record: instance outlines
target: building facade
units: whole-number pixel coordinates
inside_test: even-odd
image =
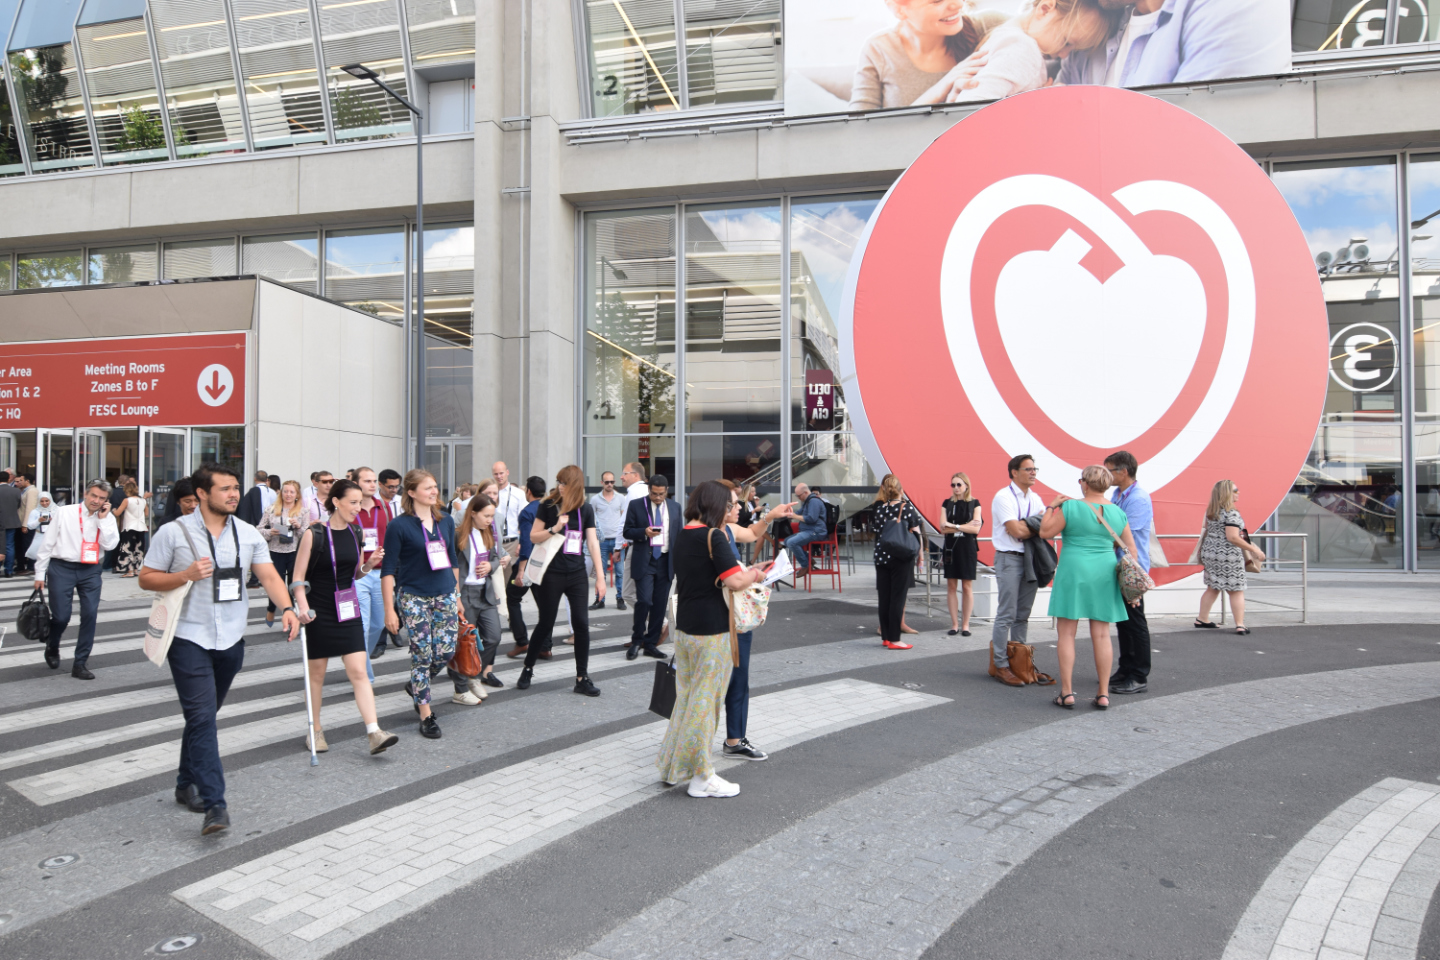
[[[415,133],[407,112],[381,89],[340,69],[361,62],[425,112],[425,458],[450,488],[504,457],[516,471],[549,475],[569,461],[582,464],[590,481],[635,459],[682,487],[718,474],[776,492],[804,479],[856,510],[875,482],[854,440],[836,373],[836,318],[852,250],[883,193],[933,139],[982,104],[941,104],[858,113],[843,108],[853,67],[786,72],[786,18],[814,5],[800,0],[24,0],[0,0],[0,31],[8,34],[0,108],[0,287],[1,340],[7,298],[58,285],[99,286],[234,275],[260,275],[411,329],[415,319]],[[1440,289],[1440,2],[1432,0],[1293,0],[1290,6],[1292,65],[1285,73],[1142,88],[1214,125],[1261,163],[1289,202],[1314,252],[1333,334],[1330,391],[1310,456],[1271,525],[1308,533],[1311,564],[1344,569],[1440,568]],[[937,442],[954,443],[957,469],[964,469],[965,428],[937,419]],[[267,467],[259,439],[247,437],[246,464]],[[418,422],[412,395],[388,398]],[[1002,478],[973,478],[986,495]]]

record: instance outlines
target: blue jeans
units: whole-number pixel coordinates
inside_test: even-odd
[[[826,538],[825,530],[808,532],[803,530],[792,535],[784,541],[784,546],[791,555],[792,562],[797,570],[802,570],[808,567],[809,563],[808,553],[805,549],[806,544]]]
[[[725,699],[727,739],[743,740],[746,735],[748,716],[749,685],[748,672],[753,632],[748,631],[738,635],[739,665],[733,669]]]
[[[384,606],[380,572],[377,568],[355,582],[360,606],[360,610],[367,651],[366,664],[368,677],[373,683],[374,674],[369,655],[375,649],[384,625]]]
[[[623,552],[615,558],[613,563],[614,573],[614,591],[617,599],[621,596],[624,580],[624,565]],[[607,570],[612,566],[610,558],[614,553],[616,538],[601,540],[600,545],[602,560],[606,565]]]
[[[4,551],[5,555],[4,566],[4,574],[8,577],[13,575],[15,563],[16,537],[18,528],[4,530]]]
[[[185,719],[176,785],[178,790],[194,784],[206,809],[225,806],[225,781],[218,743],[216,715],[226,696],[233,680],[243,665],[245,644],[243,640],[224,650],[208,650],[177,636],[169,649],[167,657]]]
[[[72,616],[73,593],[79,595],[81,620],[74,656],[74,666],[84,667],[93,647],[102,588],[101,568],[99,564],[86,564],[56,559],[51,561],[47,573],[47,581],[50,591],[51,618],[47,652],[58,656],[61,637]]]

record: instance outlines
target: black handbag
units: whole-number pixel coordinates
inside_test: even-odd
[[[676,672],[673,658],[667,663],[656,663],[654,680],[649,710],[667,719],[671,717],[677,697],[676,684]]]
[[[49,640],[51,615],[50,610],[44,596],[43,588],[36,588],[27,600],[21,604],[16,621],[18,631],[29,640],[44,643]]]
[[[892,562],[906,563],[915,561],[918,550],[917,538],[905,528],[901,522],[904,512],[903,506],[897,518],[886,521],[882,529],[878,544]]]

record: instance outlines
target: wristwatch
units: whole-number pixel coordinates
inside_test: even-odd
[[[285,613],[295,612],[295,608],[292,606],[288,606],[279,611],[282,618]]]

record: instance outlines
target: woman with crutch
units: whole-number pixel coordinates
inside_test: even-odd
[[[324,503],[330,518],[311,525],[298,546],[295,569],[303,579],[293,584],[297,612],[306,627],[308,686],[313,729],[307,744],[315,753],[328,751],[320,718],[324,680],[329,657],[340,656],[354,693],[355,702],[364,721],[371,755],[378,754],[398,742],[398,737],[379,728],[373,691],[366,670],[368,660],[355,580],[383,561],[383,550],[362,563],[362,542],[357,520],[364,493],[358,484],[344,479],[335,482]]]

